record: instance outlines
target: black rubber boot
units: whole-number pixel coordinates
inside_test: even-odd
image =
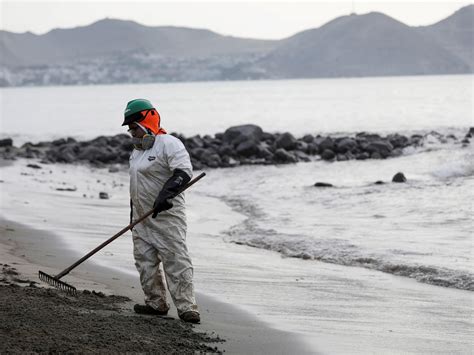
[[[179,315],[180,319],[181,319],[186,322],[193,323],[200,323],[200,316],[198,312],[192,311],[188,311]]]
[[[168,310],[164,311],[162,311],[155,309],[152,307],[148,305],[144,305],[136,304],[135,303],[134,308],[135,313],[142,314],[157,315],[166,316],[168,312]]]

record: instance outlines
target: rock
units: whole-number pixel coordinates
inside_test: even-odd
[[[231,127],[226,130],[222,138],[222,143],[227,143],[231,145],[236,146],[242,142],[245,141],[251,140],[257,143],[261,140],[263,134],[263,130],[258,126],[251,124],[246,124],[248,125],[243,125]]]
[[[370,156],[368,152],[363,152],[356,155],[356,160],[365,160],[370,158]]]
[[[338,161],[345,161],[349,160],[347,156],[344,154],[337,154],[336,159]]]
[[[287,132],[281,135],[277,138],[275,142],[276,146],[277,149],[282,148],[288,151],[289,150],[293,150],[295,149],[297,145],[297,141],[293,135]]]
[[[27,164],[26,166],[30,168],[37,169],[42,169],[42,167],[36,164]]]
[[[258,144],[259,143],[251,139],[250,140],[246,140],[241,142],[237,147],[235,151],[236,153],[237,154],[241,156],[248,157],[256,155],[259,153]]]
[[[344,138],[338,142],[336,147],[336,151],[343,154],[347,152],[351,152],[357,148],[357,143],[354,139],[350,138]]]
[[[390,156],[391,153],[393,149],[393,146],[387,141],[383,141],[379,140],[381,141],[376,141],[372,142],[366,147],[366,151],[369,153],[379,153],[381,157],[385,158],[389,156]]]
[[[119,172],[119,168],[114,166],[112,168],[111,166],[108,170],[108,172],[113,173]]]
[[[319,149],[318,145],[314,142],[310,143],[308,143],[307,152],[308,154],[313,155],[319,154]]]
[[[77,188],[75,187],[71,187],[73,188],[56,188],[57,191],[69,191],[74,192],[72,191],[77,191]]]
[[[403,148],[409,145],[409,139],[406,137],[397,133],[395,134],[391,134],[387,136],[387,139],[393,147],[394,148]]]
[[[311,159],[306,153],[297,150],[297,151],[294,152],[294,154],[298,160],[299,161],[307,162],[311,161]]]
[[[314,139],[314,136],[310,134],[308,134],[304,136],[303,135],[302,139],[304,142],[310,144],[308,143],[313,143]]]
[[[373,142],[382,140],[381,136],[377,134],[372,134],[365,132],[361,132],[357,134],[356,133],[356,138],[362,139],[365,140],[370,143]]]
[[[280,148],[276,150],[274,156],[275,161],[282,163],[295,163],[298,161],[296,157],[292,154],[288,152],[284,149],[282,148]]]
[[[212,168],[216,168],[220,166],[221,164],[221,158],[218,154],[214,153],[213,154],[207,155],[203,157],[202,161],[208,166]]]
[[[269,146],[265,143],[261,143],[258,147],[258,151],[257,155],[259,158],[263,158],[267,160],[273,160],[273,154]]]
[[[235,150],[232,146],[227,144],[222,144],[218,149],[218,153],[222,156],[231,156],[235,155]]]
[[[190,156],[199,160],[202,160],[205,155],[208,155],[212,152],[210,152],[205,149],[201,147],[197,147],[199,148],[190,149],[189,152]]]
[[[321,155],[321,157],[322,159],[327,161],[334,160],[334,159],[336,156],[337,155],[333,151],[329,149],[325,149]]]
[[[374,183],[375,185],[379,185],[386,184],[382,181],[379,180]]]
[[[399,172],[393,176],[392,181],[392,182],[399,183],[405,183],[407,180],[405,176],[402,172]]]
[[[202,139],[199,135],[197,135],[186,139],[185,144],[186,147],[190,149],[196,148],[200,148],[204,147],[204,143]]]
[[[373,159],[381,159],[383,158],[381,154],[378,152],[374,152],[370,154],[370,158]]]
[[[309,153],[308,150],[309,144],[303,141],[296,141],[296,145],[295,150],[310,154]]]
[[[10,138],[6,138],[4,139],[0,139],[0,147],[12,147],[13,145],[13,140]]]
[[[423,138],[422,136],[418,134],[411,135],[409,145],[416,146],[421,146],[423,142]]]
[[[50,143],[54,146],[59,146],[63,145],[67,143],[66,139],[62,138],[54,140]]]
[[[466,138],[472,138],[474,135],[474,127],[470,127],[469,131],[468,132],[465,137]]]
[[[263,132],[261,139],[262,140],[270,144],[272,144],[275,140],[276,139],[274,135],[270,133],[266,132]]]
[[[104,192],[99,192],[99,198],[102,199],[109,199],[109,197],[108,193]]]
[[[326,137],[319,143],[318,144],[319,151],[324,152],[325,150],[329,150],[334,151],[335,147],[335,145],[333,139],[330,137]]]
[[[333,185],[329,183],[321,182],[317,182],[313,185],[316,187],[333,187]]]

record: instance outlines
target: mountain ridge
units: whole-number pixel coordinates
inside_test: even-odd
[[[473,31],[474,5],[468,5],[442,20],[428,26],[412,27],[380,12],[374,12],[358,15],[354,14],[337,17],[318,27],[305,30],[280,40],[264,40],[221,35],[210,30],[175,26],[145,26],[134,21],[107,18],[96,21],[89,25],[66,29],[58,28],[41,35],[27,32],[21,34],[0,30],[0,86],[100,83],[213,80],[345,77],[399,75],[452,74],[472,73],[474,69],[473,50]]]

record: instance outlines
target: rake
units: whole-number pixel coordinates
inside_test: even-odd
[[[60,279],[66,275],[72,270],[86,260],[109,244],[139,223],[141,222],[153,213],[153,209],[146,213],[137,220],[125,227],[116,234],[107,240],[84,256],[78,260],[73,264],[55,276],[52,276],[40,270],[39,273],[39,279],[71,295],[76,296],[77,294],[77,289],[73,286],[61,280]],[[178,193],[179,194],[183,192],[202,178],[207,174],[201,173],[182,188]]]

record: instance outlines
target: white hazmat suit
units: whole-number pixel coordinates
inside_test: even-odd
[[[182,193],[172,199],[173,207],[168,210],[160,212],[155,219],[150,217],[134,227],[132,232],[134,247],[135,264],[140,275],[140,280],[145,296],[145,303],[157,310],[164,311],[169,309],[163,275],[159,267],[162,262],[168,288],[179,315],[189,311],[198,312],[194,294],[193,279],[193,268],[186,244],[186,235],[187,229],[185,209],[185,197]],[[154,146],[147,150],[134,150],[130,157],[130,195],[132,203],[132,219],[136,220],[154,207],[154,202],[164,185],[172,176],[175,169],[180,169],[192,178],[192,167],[189,155],[181,141],[172,135],[160,134],[155,137]]]

